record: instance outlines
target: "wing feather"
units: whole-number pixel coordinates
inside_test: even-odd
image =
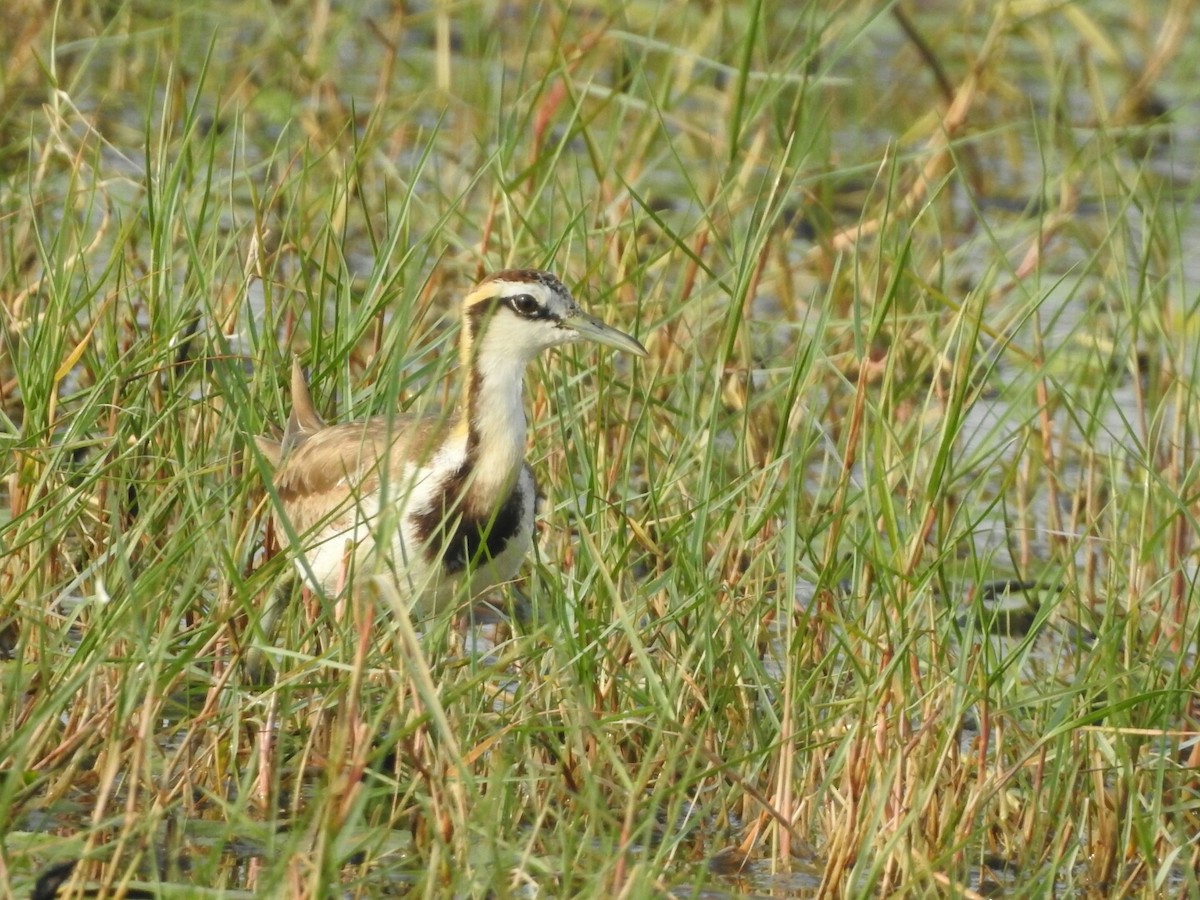
[[[296,530],[302,533],[379,489],[381,471],[395,478],[424,460],[436,445],[439,423],[437,419],[419,419],[409,416],[380,416],[365,420],[330,426],[305,435],[290,447],[285,442],[282,460],[274,479],[276,489]]]

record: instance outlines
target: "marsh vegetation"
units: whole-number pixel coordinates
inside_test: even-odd
[[[1191,3],[633,3],[129,2],[14,0],[0,39],[0,893],[24,898],[47,867],[79,858],[72,884],[174,896],[686,896],[1198,894],[1196,501],[1200,484],[1197,180],[1200,61]],[[457,300],[480,274],[513,265],[555,269],[590,310],[639,337],[652,355],[634,362],[578,346],[541,361],[529,374],[530,454],[546,495],[538,545],[520,581],[495,600],[524,610],[485,634],[469,621],[414,622],[369,600],[296,597],[268,647],[258,625],[266,594],[289,562],[270,530],[269,468],[251,439],[284,419],[291,354],[311,369],[317,404],[330,419],[451,404]],[[248,682],[245,658],[269,650],[272,679]]]

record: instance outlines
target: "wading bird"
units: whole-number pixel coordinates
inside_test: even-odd
[[[293,538],[296,569],[309,586],[333,595],[361,573],[385,576],[394,583],[399,597],[417,614],[431,614],[513,578],[532,544],[536,490],[533,473],[526,461],[526,420],[522,398],[524,372],[528,363],[544,349],[587,339],[644,357],[648,351],[635,339],[583,311],[559,279],[540,270],[505,270],[487,277],[470,292],[463,303],[459,349],[462,386],[457,417],[384,416],[328,426],[315,411],[298,360],[293,365],[291,388],[293,407],[281,440],[258,438],[259,449],[276,467],[274,483],[285,524],[279,530]]]

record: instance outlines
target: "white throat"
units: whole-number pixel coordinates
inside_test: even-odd
[[[503,353],[493,353],[480,356],[475,362],[477,375],[468,413],[471,418],[470,426],[476,440],[476,474],[474,478],[474,489],[487,492],[506,493],[511,487],[525,457],[526,423],[523,401],[523,378],[526,366],[526,359]]]

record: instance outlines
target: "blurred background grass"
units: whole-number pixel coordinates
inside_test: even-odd
[[[0,888],[23,897],[47,865],[79,857],[78,880],[192,896],[467,895],[621,896],[854,893],[1196,893],[1195,598],[1197,50],[1189,1],[1144,4],[630,4],[21,2],[0,37],[0,548]],[[457,300],[480,274],[508,265],[553,267],[592,311],[639,336],[653,353],[645,363],[572,348],[530,371],[531,457],[548,499],[537,553],[520,588],[535,612],[490,646],[443,623],[410,623],[365,604],[300,603],[284,617],[273,684],[246,685],[241,668],[266,591],[286,560],[265,552],[264,466],[248,437],[284,420],[287,360],[303,355],[322,411],[339,417],[452,403]]]

